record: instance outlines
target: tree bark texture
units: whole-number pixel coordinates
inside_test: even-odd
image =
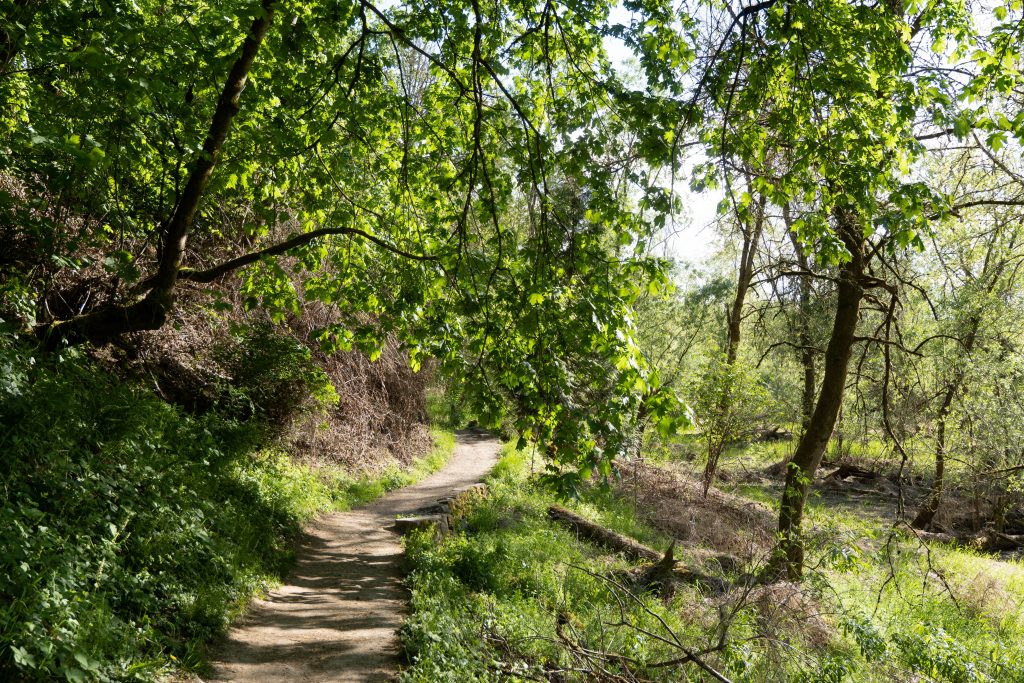
[[[829,343],[825,352],[822,385],[814,410],[787,470],[779,517],[779,549],[772,570],[778,574],[784,574],[793,581],[801,578],[804,561],[804,548],[802,536],[802,518],[808,490],[822,459],[836,423],[843,400],[849,364],[855,339],[863,293],[862,279],[865,263],[863,231],[855,214],[848,210],[837,210],[835,214],[838,232],[851,258],[842,265],[838,280],[836,309]]]

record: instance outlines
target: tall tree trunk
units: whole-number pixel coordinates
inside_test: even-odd
[[[815,351],[811,345],[810,320],[811,277],[807,258],[792,227],[789,203],[783,205],[783,216],[786,227],[794,248],[796,257],[801,273],[798,277],[798,312],[797,336],[800,349],[800,361],[803,372],[803,383],[801,401],[801,434],[805,433],[809,427],[814,408],[816,395],[816,380]]]
[[[804,549],[801,531],[803,512],[809,487],[819,466],[837,420],[842,403],[863,294],[862,280],[865,264],[863,232],[855,214],[844,209],[835,211],[838,232],[852,258],[841,267],[838,281],[836,310],[830,339],[825,354],[822,386],[813,413],[787,469],[785,485],[781,500],[779,520],[779,549],[770,569],[774,574],[784,574],[792,580],[798,580],[803,572]]]
[[[978,314],[969,318],[967,333],[962,342],[964,354],[964,358],[957,366],[944,394],[936,419],[935,473],[928,496],[911,523],[914,528],[925,530],[931,529],[934,518],[940,508],[944,489],[945,460],[946,452],[946,434],[948,418],[954,400],[963,385],[965,377],[965,364],[974,347],[982,316]],[[988,294],[994,287],[994,278],[992,286],[987,289]]]
[[[742,230],[743,242],[738,271],[736,292],[728,314],[728,331],[726,355],[727,365],[733,365],[737,358],[741,340],[741,327],[742,315],[746,297],[754,275],[754,257],[759,244],[764,225],[766,197],[760,193],[757,202],[752,223],[748,229]]]
[[[156,274],[147,281],[148,292],[143,298],[127,305],[114,305],[98,309],[77,317],[42,326],[36,332],[51,346],[64,342],[74,344],[89,341],[101,343],[129,332],[158,328],[163,325],[174,301],[174,293],[191,229],[199,206],[218,160],[233,120],[239,110],[239,101],[255,58],[273,19],[276,0],[263,0],[259,13],[254,19],[223,87],[201,152],[194,162],[186,184],[172,214],[163,227],[161,234],[161,253]]]
[[[815,404],[816,384],[815,354],[813,349],[809,347],[810,338],[805,329],[801,329],[799,335],[800,340],[803,347],[801,351],[801,363],[803,370],[803,383],[801,405],[802,418],[801,425],[801,433],[805,433],[809,429]]]
[[[746,298],[754,273],[754,258],[763,230],[765,219],[766,196],[761,192],[758,197],[751,224],[741,230],[743,241],[738,271],[736,292],[728,313],[728,323],[726,351],[726,372],[730,371],[737,360],[741,339],[741,328],[742,314]],[[729,434],[721,433],[721,442],[715,443],[714,436],[709,442],[708,455],[703,478],[703,492],[706,497],[715,474],[721,453],[729,439]],[[728,419],[727,414],[732,408],[731,390],[724,393],[716,408],[716,418],[724,423]],[[748,186],[753,193],[753,186],[748,177]]]

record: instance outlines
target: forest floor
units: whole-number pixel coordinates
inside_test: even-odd
[[[804,582],[760,585],[753,581],[774,548],[780,479],[776,466],[793,444],[748,444],[731,450],[720,464],[719,479],[705,498],[701,484],[702,465],[689,440],[673,453],[622,465],[608,487],[596,479],[565,502],[536,480],[530,453],[509,448],[488,479],[489,495],[468,507],[458,533],[439,544],[430,534],[412,534],[407,541],[413,613],[402,633],[408,666],[401,675],[404,683],[433,683],[439,680],[598,680],[637,681],[692,680],[702,676],[688,652],[696,652],[727,680],[738,682],[861,683],[904,681],[1024,683],[1024,562],[973,549],[923,542],[892,522],[897,496],[886,465],[856,453],[838,463],[856,466],[859,476],[844,476],[838,464],[825,470],[808,502],[805,527],[809,555]],[[650,566],[581,537],[550,516],[551,505],[563,506],[592,523],[661,552],[672,540],[680,571],[668,591],[663,583],[642,585]],[[910,507],[925,493],[918,482],[904,489]],[[606,671],[604,679],[591,675],[597,666]]]
[[[210,681],[315,682],[333,681],[362,682],[391,680],[400,667],[398,630],[408,614],[408,594],[402,583],[402,541],[390,528],[396,516],[410,514],[484,477],[498,459],[500,444],[494,437],[463,431],[456,435],[456,448],[446,467],[417,484],[393,492],[363,508],[323,516],[306,530],[297,549],[297,561],[285,583],[262,600],[255,601],[242,619],[214,651]]]

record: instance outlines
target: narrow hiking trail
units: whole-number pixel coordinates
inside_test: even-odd
[[[469,432],[457,433],[455,451],[445,467],[418,484],[395,491],[364,508],[325,515],[308,528],[297,551],[297,562],[284,585],[254,603],[216,651],[209,680],[278,683],[299,681],[305,683],[384,681],[393,679],[399,668],[399,644],[397,631],[408,614],[407,593],[401,582],[401,538],[390,529],[396,515],[413,513],[458,489],[480,481],[497,461],[500,442],[492,437]]]

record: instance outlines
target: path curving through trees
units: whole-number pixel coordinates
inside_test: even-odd
[[[408,613],[408,595],[401,582],[402,550],[399,537],[389,529],[396,515],[411,513],[481,479],[497,461],[500,442],[493,437],[470,432],[457,433],[455,450],[446,467],[416,485],[397,490],[366,507],[323,517],[307,529],[297,552],[297,562],[285,584],[261,600],[255,601],[244,618],[232,629],[213,658],[211,681],[279,683],[298,681],[306,683],[391,681],[399,668],[398,630]]]

